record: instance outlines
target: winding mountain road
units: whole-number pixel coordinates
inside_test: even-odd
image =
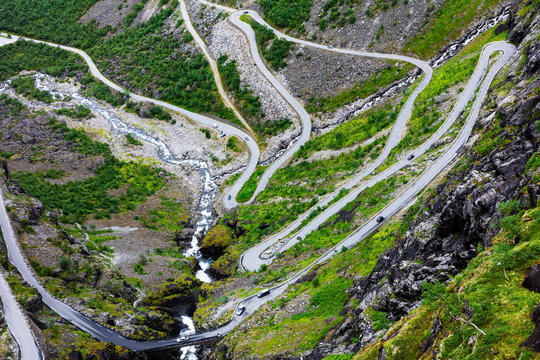
[[[183,19],[184,19],[185,25],[188,31],[193,37],[196,43],[203,53],[211,68],[219,94],[227,107],[233,110],[233,111],[236,116],[250,133],[255,137],[255,133],[247,122],[237,109],[227,94],[223,86],[221,76],[219,72],[217,63],[209,54],[207,46],[196,30],[193,25],[186,5],[185,0],[180,0],[180,12]]]
[[[381,225],[375,219],[378,215],[387,218],[405,206],[456,157],[459,150],[468,139],[490,86],[496,74],[514,54],[516,50],[514,46],[504,42],[495,42],[487,45],[483,49],[476,69],[464,92],[458,103],[444,124],[432,137],[413,152],[417,156],[427,150],[436,137],[440,138],[450,127],[453,122],[449,119],[456,118],[478,88],[478,92],[464,126],[453,144],[408,188],[381,211],[352,234],[327,252],[310,265],[282,283],[272,288],[270,295],[263,298],[251,296],[243,300],[246,310],[241,316],[233,316],[231,322],[216,330],[191,336],[189,340],[178,343],[175,338],[156,341],[140,342],[125,338],[116,332],[88,318],[54,297],[41,285],[26,259],[14,234],[0,193],[0,220],[10,261],[16,266],[23,278],[41,294],[44,302],[61,316],[99,340],[113,343],[135,351],[139,351],[182,346],[227,334],[247,316],[254,313],[262,304],[275,298],[285,291],[287,287],[309,271],[316,265],[328,260],[335,254],[335,250],[343,246],[352,247]],[[400,121],[406,122],[412,108],[414,100],[408,104],[414,94],[418,94],[429,82],[431,75],[431,68],[425,62],[397,55],[374,54],[344,49],[330,49],[334,52],[400,60],[412,62],[424,70],[425,75],[420,84],[409,98],[398,118],[383,152],[388,153],[399,138],[403,129]],[[259,151],[253,139],[249,135],[233,126],[220,122],[219,129],[229,134],[233,134],[246,140],[251,152],[250,162],[247,169],[233,187],[244,183],[254,170],[259,157]],[[150,102],[178,112],[203,125],[213,127],[215,120],[157,100],[134,94],[129,94],[134,100]],[[27,38],[22,38],[27,40],[59,47],[78,54],[86,61],[93,75],[112,88],[118,91],[125,91],[103,76],[86,53],[80,50]],[[308,140],[311,129],[311,121],[301,116],[303,128],[300,140],[271,166],[275,171],[292,156],[302,142]],[[300,114],[305,112],[299,102],[290,95],[278,81],[276,85],[270,78],[275,78],[267,68],[265,74],[285,98],[290,97],[291,104]],[[261,255],[269,244],[267,241],[252,252],[244,254],[242,260],[250,268],[258,265],[251,262],[252,257],[261,260]],[[373,184],[398,170],[406,163],[401,161],[373,178],[366,184]],[[259,59],[261,68],[266,68],[256,49],[253,31],[246,28],[250,42],[250,47],[255,60]],[[234,12],[230,19],[239,27],[249,26],[239,19],[244,12]],[[502,54],[486,75],[491,54],[501,52]],[[331,50],[324,46],[294,39],[294,41],[310,46]],[[302,231],[311,231],[320,225],[316,222],[307,225]],[[257,21],[264,23],[254,11],[247,11],[249,15]],[[385,160],[380,161],[380,157],[368,168],[377,167]],[[319,218],[318,222],[328,220],[329,212]],[[281,247],[282,251],[292,246],[290,242]],[[293,38],[275,31],[279,36],[289,39]],[[347,195],[344,199],[350,201],[355,197]],[[365,170],[356,177],[370,173]],[[266,178],[266,184],[273,171]],[[355,189],[351,194],[359,190]]]
[[[425,76],[409,97],[400,112],[393,127],[386,144],[382,152],[370,168],[375,168],[383,163],[399,140],[402,132],[412,112],[416,98],[431,81],[433,70],[425,61],[406,56],[358,51],[347,49],[330,49],[326,46],[294,38],[284,34],[270,27],[255,11],[246,10],[233,13],[229,18],[232,24],[241,30],[247,38],[252,56],[258,68],[268,80],[299,115],[302,126],[302,132],[296,142],[268,167],[261,177],[254,193],[247,203],[253,202],[257,195],[266,188],[270,179],[277,170],[290,159],[309,139],[311,135],[312,124],[310,116],[300,102],[282,85],[268,68],[261,56],[258,48],[254,31],[250,25],[242,20],[241,16],[248,16],[259,23],[271,29],[277,37],[297,43],[312,47],[344,54],[382,59],[388,59],[408,62],[420,68]],[[224,200],[224,206],[229,209],[237,206],[236,197],[243,185],[237,181],[229,190]],[[317,204],[313,209],[327,204],[338,194],[338,190]],[[360,177],[356,176],[351,182],[358,182]],[[308,211],[302,218],[298,224],[312,211]]]

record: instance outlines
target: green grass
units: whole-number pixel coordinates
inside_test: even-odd
[[[159,206],[151,210],[143,216],[140,220],[145,227],[158,231],[163,231],[173,233],[182,229],[184,227],[180,224],[189,220],[189,215],[182,203],[173,200],[165,197],[161,197],[161,201]]]
[[[294,156],[295,159],[306,158],[314,152],[328,149],[333,150],[341,149],[369,139],[395,122],[399,112],[398,108],[392,108],[387,105],[378,108],[369,110],[362,114],[340,125],[335,129],[329,132],[311,139],[299,149],[299,150]]]
[[[540,255],[540,210],[537,208],[526,212],[519,218],[519,225],[523,235],[522,241],[514,245],[509,245],[508,233],[504,232],[496,238],[494,247],[481,252],[469,263],[466,269],[454,278],[447,286],[439,283],[425,285],[423,305],[410,316],[400,321],[394,330],[396,335],[388,340],[375,343],[357,354],[354,359],[375,359],[372,349],[384,346],[389,359],[415,359],[421,356],[419,352],[420,345],[428,335],[432,322],[435,317],[441,321],[444,331],[436,340],[436,344],[441,350],[440,359],[482,359],[491,358],[500,359],[535,358],[530,350],[519,346],[532,332],[534,326],[530,318],[530,314],[540,300],[540,294],[529,291],[521,286],[524,275],[530,266],[537,263]],[[463,309],[466,302],[474,315],[469,320],[484,331],[485,336],[469,324],[456,320],[457,318],[466,319]],[[472,347],[468,343],[473,335],[477,338]],[[507,280],[504,275],[502,264],[506,264]],[[505,246],[504,253],[498,250]]]
[[[86,155],[103,156],[106,161],[95,170],[95,176],[84,180],[71,181],[62,185],[50,183],[47,179],[47,175],[41,173],[17,172],[12,175],[28,193],[42,201],[47,209],[62,209],[61,221],[68,223],[84,222],[88,215],[92,215],[96,218],[108,218],[112,214],[135,209],[137,205],[153,194],[164,185],[164,181],[158,175],[162,170],[132,162],[126,162],[120,161],[113,157],[109,145],[91,140],[85,132],[81,130],[70,129],[64,123],[60,123],[55,119],[50,119],[49,123],[52,129],[58,131],[68,141],[73,143],[73,150]],[[124,188],[120,194],[115,196],[109,195],[110,190]]]
[[[241,189],[238,194],[236,200],[241,203],[248,201],[251,198],[255,191],[259,180],[267,168],[269,166],[257,166],[255,171]]]
[[[492,41],[504,39],[507,33],[501,33],[495,37],[493,28],[481,35],[466,46],[457,56],[450,60],[441,67],[435,70],[431,82],[417,98],[413,112],[409,121],[406,135],[402,138],[396,147],[392,150],[391,154],[385,163],[385,167],[396,161],[398,155],[404,150],[413,148],[419,145],[435,132],[442,124],[444,120],[443,115],[438,111],[439,105],[435,99],[441,95],[446,94],[450,97],[449,89],[459,84],[465,84],[468,80],[476,67],[480,52],[484,44]],[[460,94],[460,89],[457,89],[458,93],[451,101],[452,107]]]
[[[385,87],[396,81],[405,77],[411,66],[407,65],[394,66],[388,65],[385,68],[372,75],[365,81],[360,82],[352,88],[344,91],[336,95],[323,98],[313,98],[309,99],[306,108],[307,111],[311,113],[318,112],[332,112],[360,98],[364,98],[375,93],[380,89]]]
[[[271,308],[263,312],[256,313],[258,327],[249,330],[249,336],[239,331],[233,332],[226,341],[235,348],[235,353],[248,354],[252,356],[261,356],[271,354],[300,354],[304,351],[314,348],[329,331],[343,321],[343,316],[339,314],[350,299],[345,291],[352,286],[351,274],[358,276],[366,276],[371,272],[380,254],[393,243],[397,224],[383,225],[380,232],[373,234],[349,251],[343,252],[331,259],[329,263],[317,270],[317,275],[313,281],[298,283],[290,287],[285,295],[270,304]],[[300,296],[308,296],[309,302],[305,311],[295,315],[276,320],[278,312]],[[351,359],[350,355],[342,359]],[[343,269],[348,269],[345,275]]]
[[[435,17],[430,23],[427,19],[420,33],[413,38],[405,45],[404,50],[415,53],[422,58],[430,58],[435,54],[446,44],[462,35],[462,30],[472,23],[472,21],[496,6],[501,0],[489,0],[485,1],[477,0],[470,1],[466,0],[445,1],[441,9],[435,13]]]

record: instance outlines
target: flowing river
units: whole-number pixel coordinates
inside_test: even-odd
[[[122,136],[130,134],[140,140],[152,144],[157,148],[158,158],[163,161],[177,165],[184,164],[196,169],[203,179],[203,186],[197,210],[198,214],[194,234],[189,248],[182,252],[187,257],[196,257],[199,267],[195,276],[202,282],[211,282],[212,280],[208,273],[212,260],[204,258],[200,252],[199,239],[205,236],[214,221],[212,207],[218,188],[210,173],[208,163],[197,159],[180,160],[174,155],[166,144],[160,140],[151,136],[142,129],[126,123],[118,116],[105,108],[95,101],[87,98],[76,92],[69,93],[58,91],[52,78],[39,72],[35,78],[36,89],[48,91],[56,100],[63,100],[69,98],[78,105],[84,106],[105,119],[110,123],[113,135]],[[182,315],[181,320],[184,327],[179,334],[194,334],[196,330],[191,317],[187,315]],[[181,348],[180,359],[197,360],[195,345]]]

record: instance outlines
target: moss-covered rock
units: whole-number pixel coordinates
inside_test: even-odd
[[[231,244],[233,233],[231,229],[226,226],[222,224],[218,224],[218,225],[211,229],[203,240],[200,250],[203,255],[208,258],[217,259],[222,256],[224,252]]]
[[[143,305],[150,306],[160,306],[171,307],[176,305],[180,305],[196,301],[200,284],[200,281],[191,275],[187,274],[183,274],[174,279],[168,279],[163,283],[155,287],[143,300]]]
[[[239,254],[227,252],[212,264],[209,271],[211,276],[217,279],[222,279],[231,276],[234,272],[236,267],[237,261]]]

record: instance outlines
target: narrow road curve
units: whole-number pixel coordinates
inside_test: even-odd
[[[475,85],[475,89],[481,84],[480,89],[464,126],[457,138],[446,152],[432,164],[412,185],[369,221],[310,265],[289,279],[273,288],[269,296],[262,298],[252,296],[245,299],[246,311],[240,316],[234,316],[231,322],[216,330],[191,336],[189,340],[178,343],[175,338],[156,341],[140,342],[125,338],[118,333],[88,318],[54,297],[42,286],[25,258],[18,242],[15,237],[0,193],[0,220],[10,261],[16,266],[23,278],[41,294],[45,304],[78,327],[87,332],[99,340],[113,343],[135,351],[139,351],[189,345],[191,343],[224,335],[228,333],[246,317],[254,312],[264,303],[275,298],[285,291],[287,287],[309,271],[316,265],[328,260],[343,246],[352,247],[381,225],[374,219],[379,216],[389,217],[402,208],[441,172],[456,156],[469,137],[489,88],[496,74],[513,55],[517,51],[514,46],[504,42],[493,42],[484,47],[474,74],[469,83]],[[163,102],[137,95],[129,94],[134,99],[140,101],[148,101],[179,112],[204,125],[211,126],[216,121]],[[120,91],[124,90],[101,75],[88,55],[80,50],[63,46],[58,46],[81,55],[88,64],[93,75],[115,90]],[[503,52],[501,56],[489,71],[484,81],[482,80],[488,67],[490,55],[498,51]],[[227,124],[220,124],[223,129],[241,136],[249,136],[240,130]],[[258,147],[249,147],[252,151],[250,165],[259,158]],[[249,167],[237,183],[247,175],[249,177],[250,171]],[[247,138],[248,145],[254,144],[253,138]],[[348,53],[353,50],[336,50],[336,52]],[[57,45],[30,39],[28,40],[47,44],[53,46]],[[401,60],[405,57],[396,56],[395,59]],[[382,58],[387,55],[374,56]],[[421,151],[422,146],[415,151]]]
[[[255,191],[248,203],[253,202],[257,195],[266,188],[270,179],[277,170],[284,164],[309,140],[311,133],[311,117],[297,99],[292,96],[267,67],[260,54],[254,32],[250,25],[241,20],[241,16],[247,16],[272,30],[276,36],[303,45],[344,54],[382,59],[388,59],[408,62],[420,68],[424,75],[420,83],[406,101],[398,116],[383,150],[368,170],[363,172],[350,181],[347,185],[355,184],[386,160],[391,151],[398,143],[408,119],[412,113],[416,98],[431,81],[433,71],[427,62],[407,56],[366,52],[347,49],[335,49],[322,45],[290,37],[269,26],[255,11],[249,10],[235,12],[229,17],[229,21],[243,32],[247,38],[252,56],[256,64],[264,75],[281,94],[284,98],[299,115],[302,123],[302,132],[296,143],[271,164],[262,175]],[[229,209],[238,205],[235,199],[243,184],[236,183],[229,190],[224,200],[224,206]],[[325,206],[340,193],[338,189],[317,204],[293,223],[298,224],[308,217],[310,212],[320,206]],[[286,228],[290,231],[298,226]],[[282,237],[285,233],[279,233]]]
[[[280,252],[288,249],[303,239],[310,233],[318,229],[327,219],[336,214],[350,202],[357,198],[362,191],[391,176],[411,162],[406,159],[402,159],[360,186],[353,188],[375,170],[387,159],[392,149],[399,141],[402,130],[413,108],[413,103],[419,93],[425,87],[424,83],[428,77],[427,75],[411,95],[400,112],[385,147],[377,159],[365,169],[355,176],[344,185],[335,190],[332,194],[321,201],[297,219],[285,229],[246,251],[241,257],[241,265],[246,270],[255,271],[259,269],[261,265],[270,263],[276,250]],[[457,102],[441,127],[425,142],[411,153],[417,158],[426,151],[447,132],[458,118],[474,95],[483,75],[482,68],[483,64],[479,62],[474,72]],[[298,232],[291,234],[309,215],[314,208],[327,206],[339,193],[343,189],[349,190],[354,189],[323,211]],[[362,56],[363,52],[359,51],[338,49],[332,49],[332,51]],[[301,43],[320,48],[327,47],[300,40]],[[425,70],[431,79],[431,68],[424,62],[417,64],[429,67],[430,73]],[[276,249],[275,244],[282,242],[280,247]],[[272,252],[268,249],[273,246]],[[282,35],[289,39],[290,37]]]
[[[8,329],[18,345],[20,352],[20,358],[23,360],[28,360],[43,359],[43,357],[40,349],[29,326],[16,298],[11,289],[2,271],[0,274],[0,297],[2,302],[2,306],[4,314],[4,318],[8,326]]]
[[[20,351],[20,359],[25,360],[43,359],[42,353],[36,341],[25,316],[22,311],[16,298],[4,275],[4,271],[0,271],[0,297],[2,304],[4,314],[4,318],[11,334],[17,343]],[[0,46],[6,45],[15,42],[16,39],[0,36]],[[4,223],[9,223],[7,218],[2,217],[0,212],[0,228],[3,234],[5,234]],[[5,212],[5,207],[0,195],[0,206]]]
[[[260,155],[260,150],[254,138],[249,134],[238,128],[227,123],[220,122],[207,116],[199,114],[165,102],[140,95],[134,94],[116,84],[105,77],[98,69],[93,61],[87,53],[79,49],[30,38],[13,35],[11,35],[11,43],[20,39],[37,43],[41,43],[75,53],[82,57],[87,64],[92,75],[114,90],[128,94],[133,99],[137,101],[149,102],[179,113],[196,122],[202,125],[218,131],[223,131],[227,136],[233,135],[238,137],[244,141],[248,147],[250,152],[250,157],[246,169],[232,187],[240,189],[255,171]],[[9,36],[6,34],[0,33],[0,35]],[[1,46],[7,43],[0,43]]]
[[[193,25],[186,5],[185,0],[180,0],[180,11],[187,29],[203,53],[210,65],[218,91],[226,106],[232,109],[237,118],[240,120],[247,130],[251,133],[253,137],[257,137],[255,133],[247,122],[243,117],[231,100],[224,89],[222,81],[216,61],[210,56],[207,46],[196,30]]]

